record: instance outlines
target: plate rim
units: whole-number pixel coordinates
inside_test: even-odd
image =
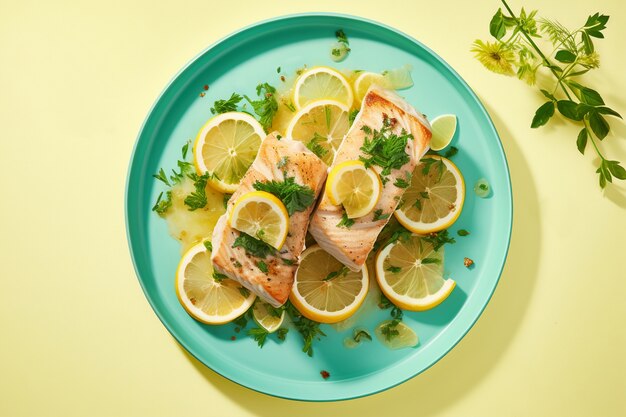
[[[247,25],[226,35],[214,42],[197,54],[178,70],[158,95],[144,118],[135,140],[128,165],[124,194],[124,209],[126,238],[135,274],[145,297],[159,320],[180,346],[201,363],[213,372],[241,386],[266,395],[291,400],[313,402],[344,401],[372,395],[395,387],[417,376],[430,368],[450,352],[467,334],[475,325],[489,303],[501,278],[510,248],[514,218],[513,193],[509,165],[500,136],[491,117],[479,97],[461,76],[440,56],[424,44],[406,33],[379,21],[350,14],[329,12],[308,12],[283,15],[261,20]],[[436,355],[435,359],[419,369],[411,371],[409,377],[402,377],[391,383],[387,381],[379,386],[370,387],[355,394],[342,395],[331,398],[307,398],[302,396],[283,394],[247,385],[228,376],[205,363],[175,328],[167,323],[141,277],[135,253],[136,248],[131,235],[129,200],[130,184],[137,151],[147,126],[155,110],[182,74],[204,55],[224,42],[243,35],[247,32],[272,23],[301,18],[336,18],[379,27],[402,37],[421,48],[453,75],[471,96],[486,119],[492,132],[497,140],[498,150],[504,163],[506,183],[508,187],[508,213],[509,225],[506,238],[506,245],[499,270],[492,286],[488,288],[488,295],[484,303],[471,319],[469,325],[457,336],[453,337],[449,348]]]

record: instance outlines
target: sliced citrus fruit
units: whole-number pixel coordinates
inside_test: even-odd
[[[272,333],[278,330],[282,324],[285,316],[285,311],[283,310],[279,312],[270,305],[259,299],[254,303],[253,310],[253,318],[257,324],[269,333]]]
[[[296,81],[294,88],[294,105],[299,109],[316,100],[327,99],[336,100],[350,108],[353,103],[353,92],[348,82],[342,74],[331,68],[321,66],[312,68],[302,73]]]
[[[432,150],[437,151],[441,150],[448,146],[452,140],[456,131],[457,123],[457,117],[453,114],[444,114],[437,117],[431,121],[432,135],[430,146]]]
[[[336,152],[344,137],[350,128],[349,115],[349,106],[335,100],[319,100],[310,103],[298,111],[290,122],[286,132],[287,137],[303,142],[310,149],[320,157],[327,165],[331,165]]]
[[[412,235],[405,240],[401,239],[386,246],[378,253],[376,260],[376,277],[380,288],[387,298],[398,307],[413,311],[419,311],[431,309],[446,299],[456,285],[452,279],[443,279],[443,247],[436,251],[431,244],[418,235]]]
[[[416,333],[408,326],[402,322],[397,323],[394,327],[390,319],[379,324],[375,329],[375,334],[378,340],[390,349],[398,349],[416,346],[419,341]]]
[[[462,175],[456,165],[446,158],[431,155],[427,155],[420,162],[414,170],[410,186],[404,193],[402,206],[393,213],[403,226],[415,233],[426,234],[446,229],[454,223],[462,211],[465,195],[465,185]]]
[[[202,242],[192,246],[183,256],[176,271],[176,293],[181,304],[190,315],[197,320],[207,324],[222,324],[232,321],[247,311],[257,297],[237,282],[214,273],[211,258],[211,253]]]
[[[386,78],[381,74],[370,72],[361,72],[358,76],[354,82],[354,88],[355,96],[356,100],[360,103],[365,96],[369,88],[372,84],[376,84],[382,87],[389,87],[389,84]]]
[[[346,161],[335,166],[330,172],[327,179],[325,191],[331,203],[335,205],[343,205],[348,218],[358,218],[370,213],[380,198],[382,187],[382,183],[376,172],[371,168],[366,168],[363,162],[355,160],[353,161]]]
[[[231,226],[235,229],[257,238],[267,243],[277,249],[280,249],[283,245],[287,235],[289,218],[288,213],[283,203],[276,197],[272,194],[264,191],[253,191],[242,195],[236,201],[232,210],[229,221]]]
[[[363,268],[358,273],[350,270],[325,251],[318,244],[306,249],[302,254],[299,268],[296,273],[295,279],[290,296],[290,300],[300,313],[309,319],[324,323],[335,323],[346,319],[354,314],[358,309],[367,295],[369,283],[367,268]]]
[[[219,191],[226,193],[233,193],[237,188],[241,179],[255,158],[262,140],[266,136],[262,127],[258,121],[248,114],[240,112],[227,112],[213,117],[200,129],[195,142],[193,151],[196,170],[201,175],[207,172],[215,174],[216,178],[211,178],[209,184]]]

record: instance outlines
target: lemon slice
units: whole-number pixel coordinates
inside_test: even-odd
[[[348,82],[342,74],[335,70],[327,67],[314,67],[302,73],[296,81],[294,88],[294,104],[299,109],[316,100],[327,99],[336,100],[350,108],[353,103],[353,92]]]
[[[210,179],[209,184],[219,191],[226,193],[233,193],[237,188],[242,178],[255,158],[262,140],[266,136],[262,127],[258,121],[248,114],[239,112],[228,112],[213,117],[200,129],[195,142],[193,151],[196,170],[201,175],[207,172],[213,173],[218,177]]]
[[[361,72],[354,82],[354,88],[355,96],[356,100],[360,103],[365,96],[369,88],[372,84],[376,84],[382,87],[388,88],[389,84],[386,78],[381,74],[370,72]]]
[[[235,281],[227,278],[214,278],[211,254],[203,243],[198,243],[187,251],[183,256],[179,264],[176,274],[176,293],[181,304],[192,317],[201,322],[208,324],[222,324],[232,321],[247,311],[257,297]]]
[[[332,204],[337,205],[343,204],[348,218],[358,218],[370,213],[380,198],[382,183],[377,173],[371,168],[366,168],[363,162],[355,160],[356,161],[348,161],[338,164],[330,172],[326,184],[325,192]]]
[[[399,222],[405,227],[415,233],[424,234],[435,232],[448,228],[454,223],[462,211],[465,195],[465,186],[463,178],[458,168],[449,160],[440,156],[426,155],[416,167],[409,187],[405,192],[403,197],[404,203],[394,213]]]
[[[407,240],[399,240],[384,247],[376,257],[376,277],[380,288],[387,298],[398,307],[413,311],[421,311],[431,309],[445,300],[456,285],[455,281],[443,278],[443,247],[434,252],[433,246],[418,235],[411,235]]]
[[[295,279],[289,299],[300,313],[309,319],[324,323],[335,323],[346,319],[356,312],[366,297],[369,285],[367,267],[358,272],[351,271],[316,244],[306,249],[302,254],[299,268],[296,273]]]
[[[399,323],[392,328],[399,333],[390,338],[387,337],[383,332],[383,328],[389,325],[391,321],[387,320],[379,324],[375,329],[374,333],[379,341],[390,349],[398,349],[416,346],[419,342],[417,334],[408,326],[402,322]]]
[[[253,317],[255,321],[258,325],[264,329],[269,333],[272,333],[278,330],[282,324],[285,316],[285,310],[281,311],[279,316],[273,315],[272,312],[276,311],[273,307],[259,299],[254,303],[253,310]]]
[[[327,165],[331,165],[337,150],[350,127],[349,116],[349,106],[335,100],[319,100],[310,103],[298,111],[289,124],[286,133],[287,137],[304,143],[324,161]]]
[[[444,114],[437,117],[431,121],[432,137],[430,145],[431,149],[435,151],[440,151],[449,145],[453,138],[457,127],[457,117],[453,114]]]
[[[230,216],[230,225],[235,229],[257,238],[267,243],[276,249],[280,249],[284,244],[288,231],[289,216],[284,204],[276,196],[264,191],[253,191],[242,195],[236,201]]]

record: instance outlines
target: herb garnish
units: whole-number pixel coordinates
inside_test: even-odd
[[[372,339],[371,335],[365,330],[357,330],[355,329],[353,336],[353,340],[357,343],[359,343],[364,339],[371,341]]]
[[[275,96],[276,90],[274,87],[267,83],[262,83],[255,88],[258,96],[263,97],[259,100],[251,100],[248,96],[244,96],[246,99],[252,106],[255,112],[259,117],[259,121],[267,133],[271,127],[273,119],[278,109],[278,103]]]
[[[236,111],[239,104],[243,98],[242,96],[236,93],[232,93],[231,98],[227,99],[216,100],[210,110],[212,114],[220,114],[228,112]]]
[[[256,328],[249,329],[247,333],[247,334],[255,340],[260,348],[264,346],[266,339],[268,335],[268,331],[263,328],[259,327],[254,327]]]
[[[172,201],[171,199],[172,193],[168,190],[166,193],[166,198],[162,200],[163,192],[160,193],[155,204],[152,208],[152,211],[154,211],[162,217],[172,205]]]
[[[354,121],[358,115],[359,111],[358,109],[353,109],[349,114],[349,122],[351,126],[354,122]]]
[[[410,185],[411,180],[412,176],[412,172],[406,171],[405,176],[406,179],[401,178],[397,178],[395,182],[394,183],[395,186],[399,188],[408,188]]]
[[[398,324],[402,321],[403,317],[403,311],[399,308],[391,303],[383,294],[381,294],[380,301],[378,305],[380,309],[386,309],[391,308],[391,313],[392,320],[382,326],[381,331],[387,341],[391,341],[395,337],[399,335],[399,331],[397,329]]]
[[[467,230],[463,229],[461,229],[457,231],[457,233],[458,235],[463,237],[468,235],[470,234]]]
[[[383,125],[380,131],[372,129],[365,125],[361,128],[366,134],[363,146],[360,149],[368,156],[360,156],[359,158],[364,164],[367,169],[374,164],[384,169],[380,172],[381,180],[384,185],[388,180],[387,176],[391,173],[392,169],[399,169],[410,161],[410,157],[406,152],[406,147],[408,139],[413,139],[413,135],[409,134],[403,129],[400,135],[391,132],[391,120],[387,117],[383,117]]]
[[[349,270],[347,266],[343,265],[339,270],[328,273],[326,277],[321,280],[325,281],[329,281],[334,278],[339,277],[344,277],[348,274]]]
[[[270,245],[243,232],[240,232],[240,234],[235,240],[232,246],[234,248],[241,247],[245,250],[247,254],[260,258],[265,258],[269,255],[276,253],[276,249]]]
[[[441,264],[441,260],[437,258],[425,258],[421,260],[422,265],[423,264]]]
[[[269,270],[267,264],[263,261],[258,261],[257,264],[256,264],[259,269],[260,270],[264,273],[267,274]]]
[[[195,191],[188,195],[184,200],[184,204],[188,206],[190,211],[193,211],[197,209],[203,208],[207,205],[206,186],[209,179],[215,176],[208,172],[204,173],[206,174],[200,175],[193,173],[187,176],[194,181]]]
[[[321,159],[328,153],[328,150],[319,142],[326,141],[324,137],[315,132],[313,137],[306,145],[306,147]]]
[[[349,228],[354,225],[355,221],[355,220],[348,218],[347,213],[344,211],[342,215],[342,219],[340,221],[337,225],[337,227],[342,227]]]
[[[302,350],[304,352],[309,356],[313,356],[312,344],[314,340],[326,335],[320,328],[320,323],[311,320],[305,317],[288,301],[286,304],[286,310],[291,318],[294,325],[303,338],[304,344]]]
[[[253,185],[255,190],[268,192],[279,198],[285,206],[288,212],[289,216],[293,215],[296,211],[304,211],[309,208],[314,201],[315,193],[310,187],[295,183],[295,177],[285,177],[284,181],[279,181],[273,180],[264,182],[256,181]]]
[[[476,58],[490,71],[510,76],[514,75],[531,85],[535,84],[537,71],[542,67],[550,71],[555,86],[549,90],[540,89],[541,94],[547,99],[536,111],[531,123],[531,128],[537,128],[546,124],[554,115],[556,109],[563,116],[582,127],[577,137],[576,144],[580,153],[584,153],[588,140],[593,145],[594,150],[600,159],[598,170],[600,188],[604,188],[607,182],[612,182],[612,177],[626,180],[626,171],[619,161],[607,159],[600,150],[598,141],[602,141],[609,134],[610,126],[604,116],[623,117],[618,113],[605,105],[604,100],[598,92],[579,83],[579,77],[591,70],[599,67],[599,58],[591,38],[603,38],[609,16],[596,13],[588,17],[584,25],[575,30],[568,29],[558,22],[547,19],[535,19],[536,9],[527,15],[523,7],[517,17],[505,0],[501,0],[506,10],[498,9],[490,23],[490,33],[495,39],[494,43],[476,40],[471,51],[476,53]],[[546,36],[554,49],[551,53],[545,54],[534,41],[542,39],[542,34]],[[508,39],[504,40],[507,33],[511,33]]]
[[[215,281],[220,282],[227,278],[229,278],[224,274],[220,273],[216,271],[213,271],[212,276]]]
[[[153,174],[153,177],[158,180],[171,187],[171,185],[165,173],[163,168],[160,168],[158,174]]]
[[[373,219],[374,221],[383,220],[389,218],[389,217],[391,213],[389,213],[383,214],[383,213],[382,209],[376,209],[373,214]]]
[[[390,267],[386,268],[386,271],[388,271],[395,274],[400,272],[401,271],[401,267],[395,266],[388,266]]]
[[[212,242],[208,240],[205,240],[203,243],[205,247],[208,251],[212,252],[213,250]]]
[[[427,242],[432,244],[434,252],[438,250],[445,244],[452,244],[456,243],[455,239],[449,235],[448,229],[439,232],[431,233],[423,237],[423,240]],[[424,263],[424,260],[421,262]]]

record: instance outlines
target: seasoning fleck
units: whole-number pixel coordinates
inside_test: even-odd
[[[322,378],[326,380],[327,379],[330,377],[330,373],[328,371],[324,370],[323,370],[319,372],[321,373],[319,374],[323,377]]]
[[[464,266],[468,268],[468,269],[472,267],[473,267],[474,263],[475,262],[471,259],[467,257],[465,257],[464,260]]]

